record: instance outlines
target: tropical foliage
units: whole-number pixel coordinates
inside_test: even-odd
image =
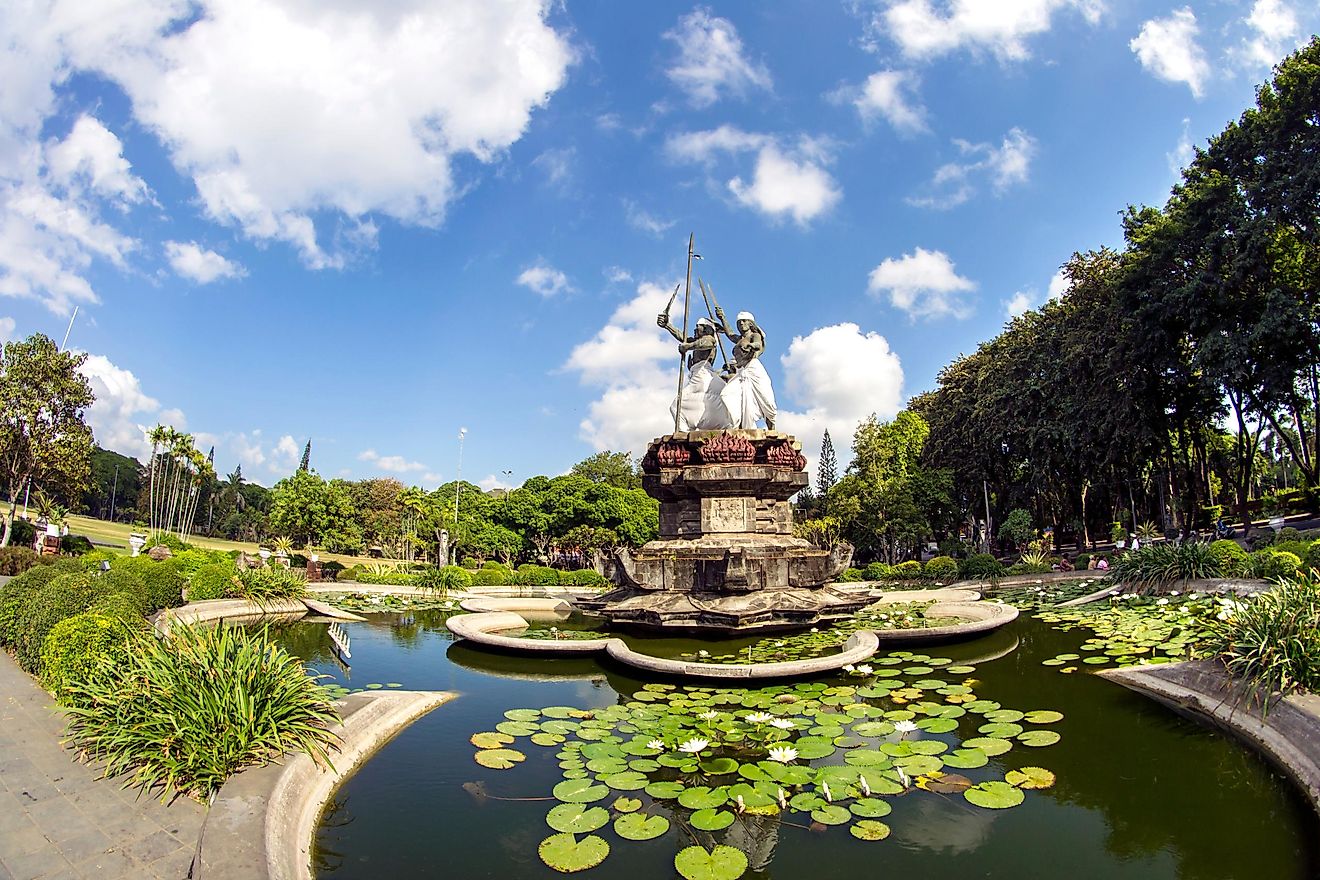
[[[1249,681],[1263,691],[1267,707],[1269,695],[1302,689],[1313,693],[1320,692],[1320,574],[1313,570],[1307,574],[1284,579],[1271,590],[1247,600],[1224,599],[1218,620],[1211,624],[1201,648],[1202,655],[1218,660],[1234,676]]]

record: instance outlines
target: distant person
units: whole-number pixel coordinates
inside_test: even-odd
[[[1093,571],[1097,569],[1100,561],[1101,561],[1099,557],[1093,556],[1088,560],[1087,569],[1089,571]]]
[[[1059,559],[1058,570],[1062,572],[1071,572],[1075,570],[1073,563],[1065,555]]]
[[[1131,549],[1134,551],[1139,551],[1141,547],[1140,539],[1134,534],[1131,535]]]
[[[1107,571],[1109,568],[1109,564],[1107,558],[1101,557],[1096,565],[1096,569],[1100,571]]]

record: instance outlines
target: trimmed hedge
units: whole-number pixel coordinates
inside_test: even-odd
[[[1004,572],[1004,567],[994,556],[988,553],[978,553],[970,556],[959,564],[959,574],[964,579],[977,579],[992,578],[1002,576]]]
[[[123,594],[129,598],[135,608],[138,617],[144,617],[151,612],[151,600],[144,582],[137,572],[121,568],[94,575],[98,579],[104,594]]]
[[[440,567],[433,567],[422,572],[416,576],[416,583],[418,587],[439,591],[458,590],[466,589],[473,584],[473,573],[460,566],[447,565]]]
[[[69,573],[81,573],[81,567],[73,560],[61,560],[49,565],[40,565],[30,569],[0,587],[0,645],[16,646],[22,635],[25,620],[31,606],[33,595],[54,579]]]
[[[922,564],[916,560],[908,560],[898,563],[894,568],[894,576],[899,579],[912,579],[919,578],[922,574]]]
[[[936,556],[926,562],[923,568],[923,573],[926,577],[937,580],[950,581],[957,580],[959,573],[958,563],[950,556]]]
[[[53,627],[62,620],[85,611],[97,599],[104,595],[104,585],[86,572],[62,574],[51,580],[32,593],[14,646],[17,659],[24,670],[33,674],[39,673],[41,668],[41,652],[46,637]]]
[[[601,587],[606,586],[608,582],[600,573],[593,569],[578,569],[580,570],[564,571],[560,572],[560,584],[564,586],[583,587]]]
[[[1276,580],[1295,577],[1301,566],[1301,560],[1294,554],[1288,551],[1279,551],[1272,548],[1252,553],[1247,561],[1246,576],[1271,580]]]
[[[42,564],[43,557],[28,547],[21,546],[0,547],[0,575],[7,576],[14,576],[20,574],[37,565]]]
[[[171,559],[158,562],[144,555],[136,557],[123,557],[116,563],[112,563],[112,571],[116,568],[134,573],[141,579],[145,586],[148,599],[148,613],[167,607],[176,607],[183,604],[182,594],[185,578],[181,575]]]
[[[108,599],[94,604],[93,609],[66,618],[53,626],[43,642],[40,661],[42,684],[55,695],[57,702],[66,706],[74,704],[67,687],[72,683],[88,681],[104,664],[117,662],[127,657],[127,641],[132,632],[145,627],[145,623],[140,617],[135,619],[101,609],[109,604]],[[122,594],[110,598],[122,600]]]
[[[514,581],[514,572],[506,568],[483,568],[471,574],[471,581],[473,586],[485,586],[512,585]]]
[[[1218,562],[1220,577],[1237,577],[1242,575],[1248,563],[1248,552],[1234,540],[1226,539],[1215,540],[1210,545],[1210,551]]]
[[[868,564],[863,570],[864,579],[868,581],[877,581],[890,579],[895,576],[895,568],[889,564],[877,561]]]
[[[850,567],[845,569],[838,577],[838,582],[846,583],[863,581],[866,579],[862,569]]]
[[[520,586],[558,586],[560,582],[559,572],[547,566],[531,565],[525,565],[519,567],[514,577],[514,584]]]
[[[208,564],[196,570],[187,584],[188,602],[224,598],[232,593],[235,587],[234,582],[238,572],[232,562]]]

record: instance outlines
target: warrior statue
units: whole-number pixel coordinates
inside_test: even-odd
[[[719,393],[733,428],[754,429],[758,420],[764,420],[766,429],[773,430],[777,411],[770,377],[759,359],[765,348],[765,336],[751,312],[744,311],[737,314],[734,329],[730,328],[723,310],[716,305],[715,314],[723,332],[734,344],[734,364],[729,366],[733,372]]]
[[[679,396],[671,406],[670,411],[680,431],[721,429],[731,427],[731,421],[720,396],[725,384],[713,369],[718,339],[716,325],[707,318],[698,318],[695,328],[695,335],[685,340],[679,331],[672,327],[667,311],[657,316],[657,324],[668,331],[678,342],[680,355],[686,354],[688,358],[688,377]]]

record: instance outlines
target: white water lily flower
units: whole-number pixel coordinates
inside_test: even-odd
[[[713,720],[719,716],[719,712],[715,710],[708,710],[699,714],[698,717],[704,720]]]
[[[827,802],[833,802],[832,794],[827,782],[821,782],[821,791],[823,796]]]
[[[698,651],[698,656],[703,657],[710,657],[709,651],[703,649]]]
[[[647,743],[647,748],[664,751],[665,745],[663,741],[654,738]]]
[[[777,799],[781,810],[787,810],[787,796],[785,791],[782,787],[778,789]]]
[[[776,762],[787,764],[797,759],[798,753],[796,749],[790,746],[777,746],[769,749],[769,759]]]
[[[855,670],[855,666],[852,664],[847,664],[841,667],[844,672],[851,673]]]
[[[795,728],[796,726],[794,722],[788,719],[782,718],[775,718],[769,722],[770,725],[781,730],[790,730]]]
[[[1156,602],[1157,606],[1165,606],[1169,604],[1169,599],[1165,598],[1161,598]]]
[[[735,798],[737,806],[737,812],[741,813],[745,811],[745,804],[742,796],[739,795]]]
[[[1177,590],[1171,590],[1169,595],[1176,596],[1180,595],[1180,592]]]
[[[764,724],[771,721],[774,717],[770,713],[762,712],[753,712],[745,716],[745,720],[754,724]]]
[[[900,733],[905,734],[916,731],[918,728],[917,724],[910,720],[901,720],[894,723],[895,730]]]
[[[863,664],[856,667],[856,672],[862,675],[871,675],[873,672],[873,668],[869,665]]]
[[[906,788],[910,786],[911,779],[901,767],[896,768],[898,774],[900,783]]]
[[[814,627],[810,629],[810,633],[818,633],[819,629]]]
[[[871,793],[871,790],[864,774],[859,774],[858,784],[860,789],[865,797],[870,797]]]
[[[1193,592],[1188,595],[1191,600],[1196,600],[1200,598],[1199,593]]]
[[[678,747],[679,750],[687,753],[696,754],[707,748],[710,744],[708,740],[700,738],[693,738],[681,743]]]

